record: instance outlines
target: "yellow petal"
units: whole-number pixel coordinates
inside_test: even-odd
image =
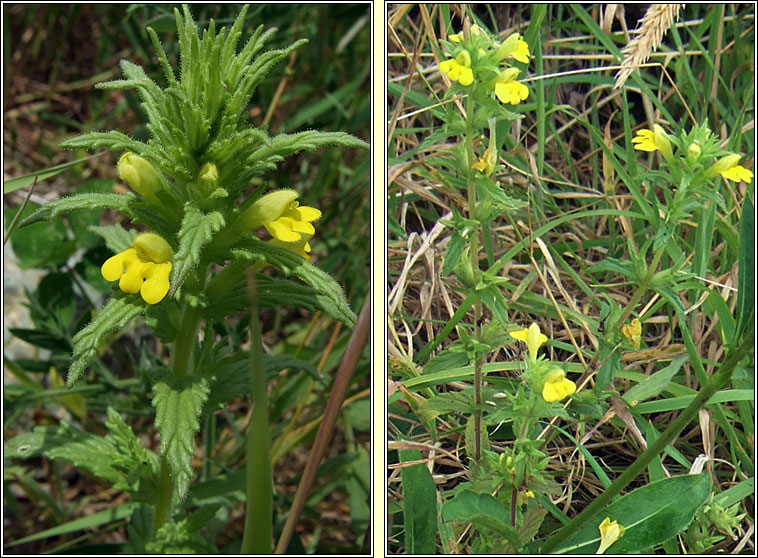
[[[155,304],[161,301],[165,296],[169,289],[169,278],[172,267],[171,261],[160,264],[153,264],[146,274],[146,278],[140,290],[142,298],[149,304]]]
[[[615,519],[612,523],[609,517],[606,517],[598,527],[600,532],[601,538],[600,546],[596,552],[596,554],[602,554],[624,534],[624,527],[618,524]]]
[[[465,67],[461,70],[461,74],[458,80],[460,84],[464,86],[468,86],[472,84],[474,80],[472,71],[469,67]]]
[[[285,242],[296,242],[300,239],[300,235],[292,230],[292,219],[285,217],[281,217],[275,221],[264,224],[269,233],[275,238]]]
[[[127,265],[126,271],[121,277],[119,284],[119,288],[126,293],[134,294],[139,292],[142,287],[146,272],[148,271],[149,267],[157,264],[142,262],[135,258],[135,260]]]
[[[120,278],[125,271],[125,267],[124,260],[127,255],[135,253],[134,248],[128,248],[128,249],[111,257],[105,261],[101,268],[101,275],[108,281],[114,281]]]
[[[649,152],[656,151],[658,147],[655,142],[655,135],[653,131],[645,129],[642,129],[638,131],[636,136],[632,139],[632,143],[635,144],[634,149]]]
[[[134,240],[133,245],[139,258],[144,261],[150,261],[156,263],[163,263],[169,261],[173,258],[173,251],[168,243],[161,236],[150,232],[137,235]]]
[[[750,183],[753,177],[753,173],[749,170],[745,168],[740,165],[736,165],[726,170],[721,172],[721,175],[726,178],[735,182],[745,181],[746,183]]]
[[[642,330],[640,321],[635,317],[629,324],[622,326],[621,331],[622,334],[628,343],[636,349],[639,349],[641,342],[641,334]]]
[[[296,209],[299,211],[301,220],[311,222],[318,220],[322,215],[321,211],[315,208],[310,207],[306,206],[300,206]]]

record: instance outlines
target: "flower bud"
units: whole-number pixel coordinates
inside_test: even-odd
[[[117,165],[117,171],[121,179],[127,182],[131,188],[141,196],[155,204],[161,203],[155,195],[155,191],[161,188],[163,184],[159,174],[147,160],[131,152],[126,152],[120,159]]]
[[[687,156],[687,160],[689,164],[693,165],[696,163],[702,152],[700,144],[696,141],[688,146]]]
[[[471,58],[469,52],[463,49],[456,58],[457,62],[467,68],[471,68]]]
[[[655,144],[661,152],[665,160],[669,163],[673,162],[674,158],[670,141],[666,133],[661,126],[656,124],[653,129],[654,133]]]
[[[138,255],[143,259],[147,259],[155,263],[163,263],[169,261],[173,258],[173,251],[168,243],[160,236],[154,233],[145,232],[137,235],[133,241],[133,245]]]
[[[198,184],[202,190],[207,195],[209,195],[216,190],[218,181],[218,168],[214,163],[209,161],[203,165],[198,176]]]
[[[280,217],[292,204],[298,198],[298,193],[293,190],[282,189],[271,192],[261,197],[242,213],[241,222],[247,228],[255,229],[260,227],[269,222],[274,221]]]

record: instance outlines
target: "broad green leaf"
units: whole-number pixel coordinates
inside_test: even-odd
[[[683,363],[688,360],[688,356],[681,356],[672,360],[670,365],[654,373],[629,389],[622,397],[627,403],[633,406],[641,402],[656,396],[663,392],[680,369]]]
[[[37,172],[18,177],[4,182],[4,195],[22,188],[29,186],[33,183],[35,178],[40,182],[52,177],[69,168],[75,166],[95,157],[99,156],[99,154],[98,154],[69,162],[44,169]]]
[[[753,205],[750,198],[746,195],[743,204],[739,233],[740,240],[737,301],[735,311],[736,320],[735,343],[739,342],[754,312],[755,260],[755,218]]]
[[[517,532],[510,524],[510,510],[501,502],[489,494],[479,493],[468,490],[464,490],[451,500],[445,503],[443,507],[443,519],[448,522],[453,521],[472,523],[475,527],[484,526],[494,530],[503,535],[515,549],[521,548],[522,543]]]
[[[245,261],[266,263],[276,266],[287,275],[294,274],[314,289],[317,302],[329,315],[350,327],[354,327],[356,318],[345,298],[342,288],[325,272],[309,263],[303,258],[292,251],[274,246],[260,241],[250,240],[244,244],[244,248],[232,250],[232,256],[238,260]]]
[[[145,312],[148,306],[139,295],[120,293],[109,300],[105,306],[90,323],[77,333],[73,338],[74,346],[73,354],[67,379],[67,387],[71,388],[81,376],[95,357],[99,346],[104,337],[113,331],[124,328],[134,317]]]
[[[436,488],[431,474],[423,463],[401,468],[401,478],[403,494],[403,513],[405,529],[405,554],[435,554],[437,529],[437,511]],[[402,462],[418,461],[423,458],[418,450],[400,450],[400,458]]]
[[[159,471],[159,462],[157,454],[144,447],[134,433],[131,427],[126,423],[118,412],[109,406],[107,410],[107,419],[105,424],[110,433],[106,438],[119,452],[118,464],[126,470],[133,471],[144,465],[148,465],[156,479]]]
[[[110,483],[118,490],[125,490],[129,488],[124,475],[115,465],[122,459],[118,451],[110,439],[78,430],[66,422],[61,422],[58,426],[36,427],[33,432],[20,434],[4,444],[5,457],[26,458],[40,456],[67,461],[76,467],[86,470]]]
[[[180,231],[178,232],[179,248],[173,259],[173,265],[170,282],[171,286],[169,297],[173,295],[183,282],[190,270],[198,264],[202,249],[213,237],[213,233],[217,232],[224,226],[225,222],[223,215],[219,212],[215,211],[204,215],[200,210],[188,203],[185,207],[185,212]]]
[[[37,222],[54,219],[63,213],[77,211],[110,208],[130,216],[129,206],[137,197],[133,194],[128,192],[124,194],[104,193],[89,193],[72,195],[46,204],[40,207],[33,213],[21,221],[19,225],[20,228]]]
[[[157,380],[153,387],[153,405],[156,410],[155,424],[160,432],[160,455],[165,455],[169,464],[174,482],[175,493],[182,501],[187,493],[192,475],[192,457],[194,453],[193,437],[199,426],[198,418],[209,393],[208,380],[202,377],[190,376],[180,379],[171,371],[165,370],[160,372]]]
[[[654,482],[633,491],[617,499],[587,522],[585,526],[567,540],[555,553],[592,555],[598,548],[600,541],[599,524],[607,517],[625,528],[624,535],[608,549],[608,554],[632,554],[639,553],[656,546],[687,528],[697,511],[707,499],[710,493],[710,480],[707,473],[693,475],[681,475]]]
[[[60,221],[53,221],[40,226],[29,229],[20,229],[20,225],[13,231],[10,238],[14,253],[17,257],[21,268],[42,268],[61,265],[76,251],[77,246],[75,241],[68,238],[65,224]],[[23,209],[22,218],[22,223],[47,206],[35,210],[36,205],[30,203]],[[10,225],[18,209],[5,208],[4,213],[6,223]]]

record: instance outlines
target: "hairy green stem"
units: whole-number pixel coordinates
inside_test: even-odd
[[[170,473],[170,468],[165,456],[161,456],[160,461],[160,467],[154,514],[153,538],[158,531],[169,519],[171,510],[173,491],[173,480]]]
[[[690,404],[648,448],[603,493],[578,515],[544,543],[540,549],[540,554],[547,554],[554,550],[572,534],[576,532],[639,475],[648,464],[666,448],[697,415],[699,411],[715,393],[727,385],[737,364],[748,355],[753,345],[753,329],[745,335],[741,344],[728,352],[717,372],[712,375],[707,384],[703,387]]]
[[[257,294],[254,271],[249,268],[247,274],[248,289],[250,298],[250,368],[252,413],[246,436],[246,489],[247,503],[241,554],[271,554],[272,540],[273,482],[270,454],[270,438],[268,418],[268,402],[267,385],[263,363],[263,354],[260,324],[258,314]]]
[[[665,244],[654,253],[651,263],[645,276],[630,300],[625,309],[615,324],[615,329],[619,329],[629,317],[639,302],[644,293],[646,292],[656,272],[656,270],[661,259],[665,248]]]

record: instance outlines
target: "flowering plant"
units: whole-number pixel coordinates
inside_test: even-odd
[[[101,276],[113,284],[113,295],[88,324],[75,334],[66,385],[70,388],[84,377],[108,334],[125,329],[136,316],[144,315],[155,336],[170,347],[169,364],[150,358],[150,393],[161,440],[158,454],[144,448],[117,412],[108,408],[109,424],[117,435],[87,440],[101,450],[95,460],[69,452],[67,458],[131,493],[136,504],[133,524],[137,530],[150,526],[131,542],[134,553],[164,552],[186,543],[196,551],[209,551],[198,538],[196,517],[170,521],[187,497],[193,473],[194,440],[202,414],[214,411],[232,397],[251,391],[254,403],[247,444],[248,522],[258,521],[255,530],[246,525],[242,550],[265,553],[271,552],[271,524],[250,513],[250,505],[270,518],[272,489],[265,373],[256,306],[292,305],[326,314],[351,329],[357,320],[338,282],[310,262],[310,245],[321,211],[298,203],[299,193],[289,188],[265,193],[263,177],[291,154],[331,146],[366,149],[368,144],[346,133],[311,131],[270,136],[265,129],[246,124],[247,103],[270,69],[308,41],[300,40],[280,50],[263,50],[273,31],[258,27],[239,49],[248,9],[245,5],[230,27],[217,30],[213,19],[201,36],[187,6],[175,11],[179,42],[179,72],[174,69],[154,29],[147,29],[166,81],[164,88],[150,78],[141,67],[123,59],[120,66],[126,79],[97,84],[100,89],[138,91],[148,122],[149,139],[143,142],[117,131],[92,132],[64,141],[62,147],[73,149],[107,148],[121,152],[116,172],[132,191],[125,193],[79,193],[42,206],[19,224],[24,227],[76,211],[111,209],[121,213],[143,232],[116,225],[95,228],[113,254],[102,262]],[[242,349],[215,342],[217,327],[222,327],[230,315],[250,311],[250,361],[238,358]],[[30,448],[23,434],[13,440],[20,456],[55,454],[44,444]],[[200,513],[206,522],[216,511]]]

